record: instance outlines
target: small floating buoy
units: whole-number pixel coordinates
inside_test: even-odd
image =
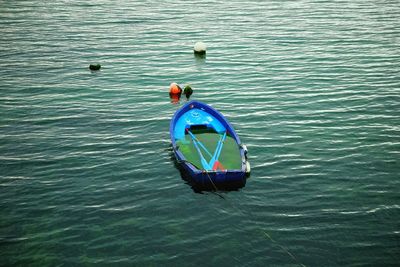
[[[170,85],[170,89],[169,93],[170,97],[175,96],[176,96],[180,97],[182,93],[182,90],[177,83],[171,83]]]
[[[99,70],[100,70],[101,66],[100,64],[90,64],[89,67],[89,69],[94,71]]]
[[[197,42],[196,44],[195,42],[194,49],[194,54],[197,55],[205,56],[206,52],[206,47],[205,43],[201,42]]]
[[[190,85],[186,85],[184,88],[183,94],[184,93],[187,99],[189,99],[193,92],[193,90]]]
[[[170,86],[169,95],[173,104],[177,104],[178,103],[182,93],[182,89],[180,88],[178,84],[174,83],[171,83]]]

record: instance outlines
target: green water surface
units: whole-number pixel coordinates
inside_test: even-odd
[[[106,0],[86,1],[0,0],[0,266],[139,266],[231,267],[358,266],[400,266],[400,0],[390,0]],[[195,193],[181,176],[175,165],[169,130],[172,115],[187,101],[184,95],[177,104],[168,97],[169,86],[173,81],[181,85],[190,84],[194,91],[191,99],[204,102],[221,112],[247,147],[252,172],[244,187],[236,191]],[[238,168],[237,148],[228,137],[220,159],[227,168]],[[193,47],[198,40],[207,44],[206,57],[194,57]],[[199,165],[196,152],[191,145],[183,146],[187,156]],[[214,151],[217,137],[205,138],[199,135],[210,151]],[[100,71],[90,71],[89,64],[102,64]]]

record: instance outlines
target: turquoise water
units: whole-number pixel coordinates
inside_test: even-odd
[[[398,1],[323,1],[127,1],[0,1],[0,266],[360,266],[398,266],[400,241],[400,5]],[[245,187],[240,191],[196,194],[182,179],[172,159],[168,128],[172,115],[185,101],[173,105],[167,96],[170,82],[190,83],[195,90],[192,98],[208,103],[226,115],[249,150],[252,174]],[[196,41],[204,41],[208,46],[206,59],[195,59],[191,50]],[[102,63],[101,71],[91,72],[87,67],[92,63]]]

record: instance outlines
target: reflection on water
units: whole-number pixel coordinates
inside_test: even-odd
[[[195,61],[197,66],[199,67],[203,66],[206,62],[206,54],[198,54],[194,53]]]

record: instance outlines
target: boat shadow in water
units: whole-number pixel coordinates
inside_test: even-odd
[[[174,166],[179,172],[183,181],[190,186],[195,193],[201,193],[204,191],[209,191],[213,192],[218,191],[222,192],[237,191],[245,186],[246,182],[247,181],[234,183],[233,182],[225,183],[220,183],[216,184],[212,182],[210,175],[209,178],[210,182],[204,183],[199,183],[192,179],[192,178],[182,167],[180,163],[179,163],[174,155],[173,148],[171,144],[168,150],[169,152],[170,160],[173,162]]]

